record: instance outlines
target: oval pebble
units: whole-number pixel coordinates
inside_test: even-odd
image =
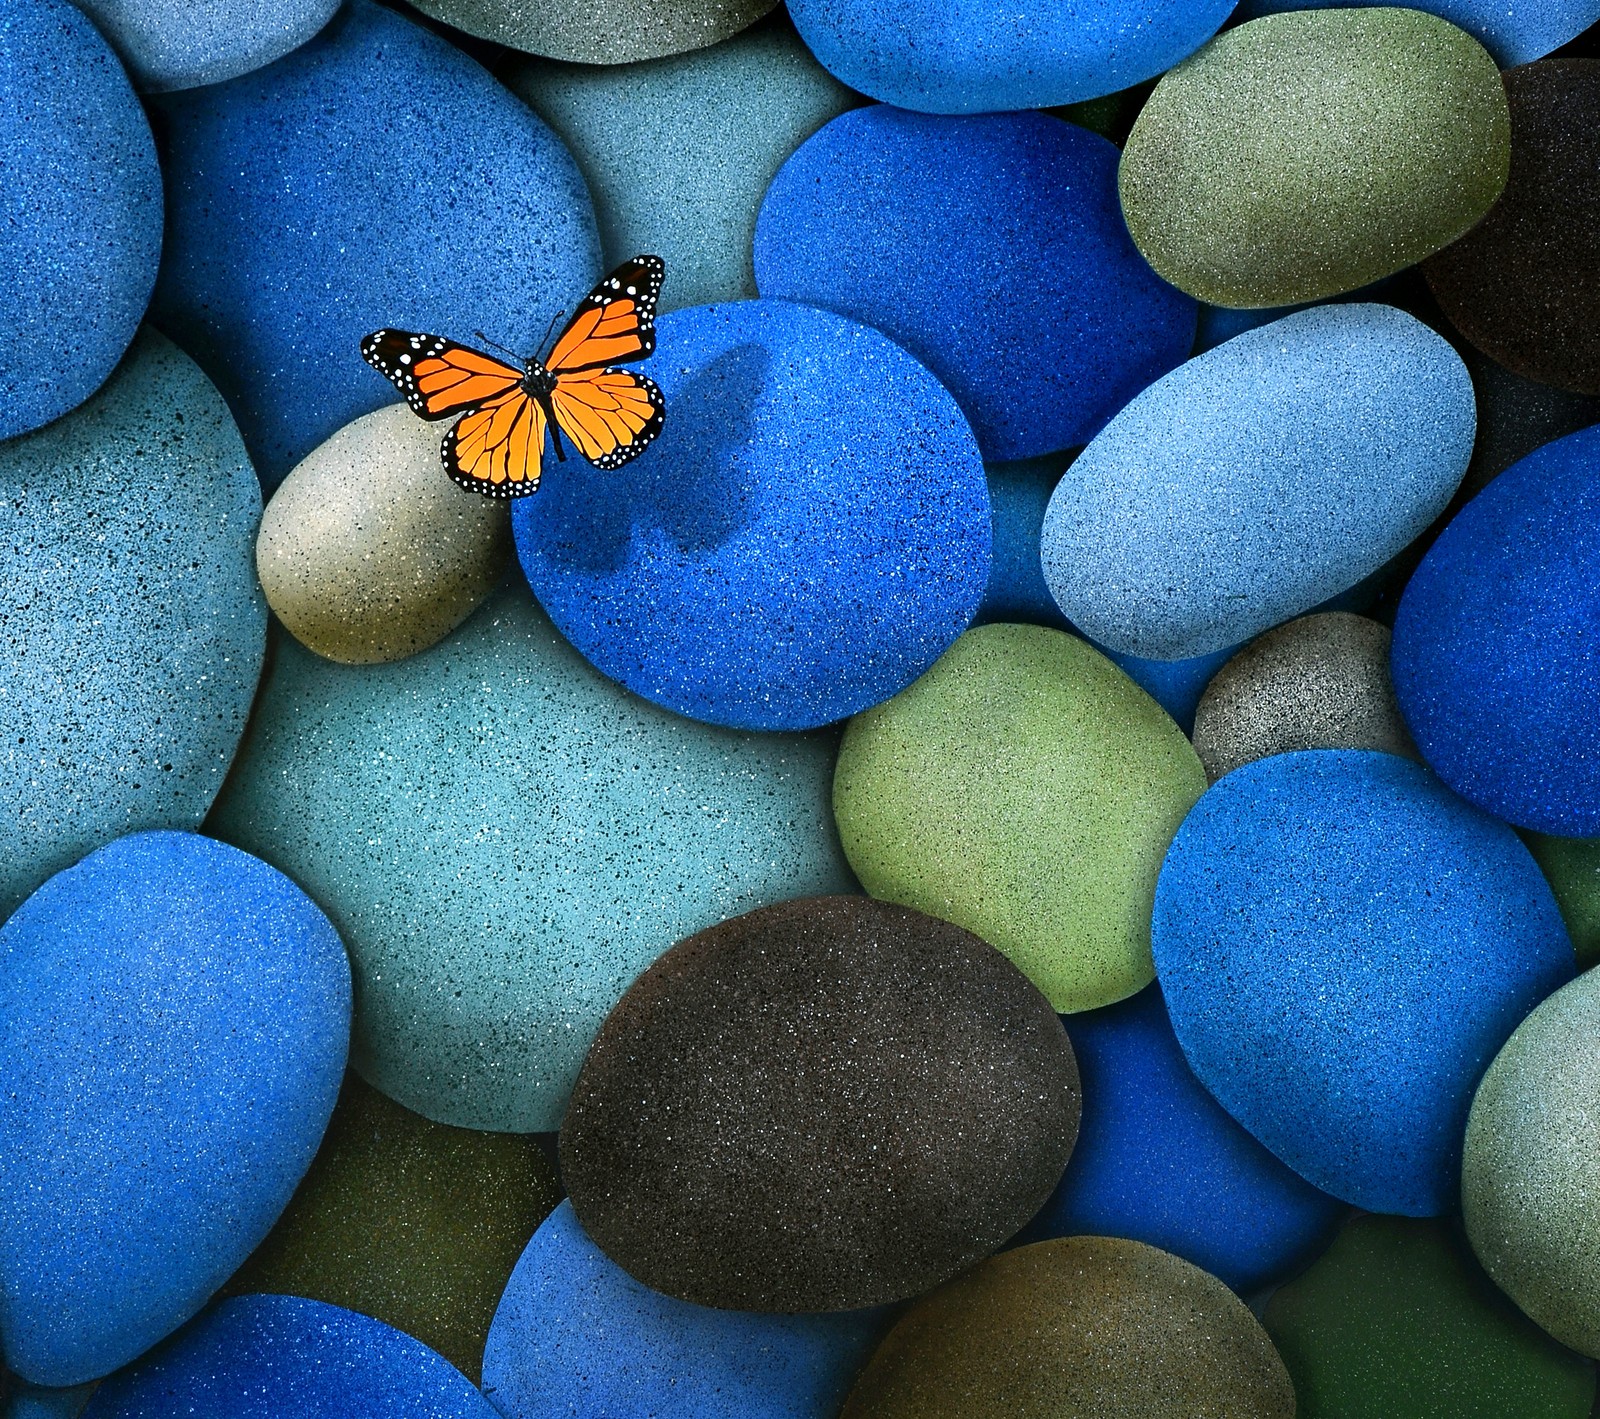
[[[574,160],[546,125],[475,63],[442,39],[369,0],[353,0],[313,41],[275,65],[232,81],[162,98],[169,231],[153,308],[157,322],[193,353],[228,399],[267,489],[344,425],[393,401],[395,388],[360,358],[360,338],[378,328],[397,327],[474,341],[475,330],[512,349],[532,351],[556,311],[575,303],[599,273],[599,249],[592,208]],[[426,102],[426,158],[419,157],[419,102]]]
[[[1461,1135],[1476,1080],[1520,1018],[1574,973],[1573,952],[1552,896],[1527,851],[1508,828],[1460,801],[1418,763],[1371,751],[1321,750],[1276,755],[1238,768],[1211,788],[1179,829],[1160,872],[1153,921],[1154,957],[1174,1028],[1192,1069],[1221,1104],[1276,1155],[1319,1188],[1368,1210],[1415,1216],[1439,1215],[1455,1207]]]
[[[67,0],[6,0],[0,7],[0,90],[7,98],[0,110],[0,152],[4,152],[8,215],[0,239],[0,286],[7,294],[0,306],[0,440],[40,428],[84,402],[102,385],[130,345],[149,302],[160,259],[163,221],[162,178],[148,121],[117,59],[90,21]]]
[[[10,641],[26,651],[6,656],[0,672],[6,750],[0,763],[0,919],[48,876],[114,838],[143,828],[199,828],[221,785],[246,722],[262,664],[266,615],[250,561],[261,509],[259,486],[226,405],[196,366],[161,336],[146,330],[108,385],[86,405],[47,429],[0,445],[0,544],[6,548],[0,608]]]
[[[507,1419],[545,1419],[556,1405],[575,1416],[648,1415],[655,1419],[833,1419],[884,1327],[875,1311],[783,1316],[700,1307],[647,1289],[604,1255],[579,1226],[570,1202],[563,1202],[530,1240],[504,1292],[484,1354],[484,1388]]]
[[[63,1387],[99,1377],[134,1359],[194,1315],[269,1230],[309,1165],[333,1108],[347,1050],[351,1003],[349,966],[335,930],[308,897],[273,868],[231,847],[191,833],[153,832],[122,838],[51,878],[0,927],[6,989],[0,1003],[0,1223],[0,1348],[8,1367],[34,1383]]]
[[[963,925],[1005,953],[1062,1012],[1091,1009],[1131,995],[1152,980],[1149,919],[1157,869],[1177,826],[1204,789],[1204,773],[1186,738],[1158,705],[1097,651],[1071,635],[1041,627],[993,624],[968,632],[928,673],[894,700],[855,719],[845,731],[834,774],[834,811],[846,855],[867,892]]]
[[[530,585],[556,625],[592,664],[639,696],[693,719],[748,729],[799,730],[831,723],[890,697],[921,674],[968,625],[980,602],[990,567],[989,507],[981,460],[961,410],[929,373],[877,331],[820,311],[773,300],[671,312],[657,323],[659,351],[645,366],[666,395],[666,425],[656,443],[623,468],[552,474],[537,497],[520,499],[512,514],[518,554]]]
[[[721,1308],[790,1312],[853,1309],[912,1297],[964,1269],[1018,1231],[1052,1191],[1071,1152],[1080,1114],[1078,1077],[1070,1042],[1045,1000],[999,953],[961,928],[906,909],[855,896],[796,900],[744,915],[682,940],[641,975],[607,1018],[586,1060],[560,1133],[560,1164],[576,1217],[596,1245],[640,1282],[669,1296]]]
[[[439,426],[421,420],[402,402],[364,416],[345,426],[292,470],[267,505],[256,544],[256,566],[268,604],[287,629],[310,650],[339,662],[357,664],[399,660],[437,643],[491,594],[511,553],[509,513],[504,504],[456,486],[441,468]]]
[[[1353,291],[1437,252],[1481,220],[1506,185],[1510,144],[1507,105],[1494,61],[1476,40],[1443,20],[1412,9],[1303,10],[1270,16],[1231,29],[1163,78],[1140,113],[1125,147],[1119,174],[1123,209],[1134,242],[1160,276],[1200,299],[1222,307],[1285,306]]]
[[[1600,661],[1600,549],[1588,531],[1600,511],[1600,428],[1591,428],[1546,445],[1506,470],[1449,522],[1406,585],[1395,621],[1391,669],[1400,708],[1425,760],[1452,789],[1474,803],[1519,826],[1564,836],[1600,836]]]
[[[1132,400],[1069,468],[1052,495],[1040,546],[1046,579],[1061,610],[1082,632],[1115,651],[1163,661],[1190,658],[1243,642],[1355,585],[1405,548],[1444,509],[1469,464],[1475,425],[1472,382],[1461,360],[1442,337],[1400,310],[1381,305],[1347,304],[1310,309],[1242,334],[1180,366]]]
[[[400,663],[342,668],[281,640],[240,760],[211,822],[217,833],[272,860],[309,889],[337,922],[352,954],[359,1000],[352,1060],[366,1079],[408,1107],[442,1123],[518,1132],[555,1130],[593,1033],[636,974],[679,936],[752,907],[808,892],[845,890],[850,879],[826,815],[832,739],[746,735],[692,724],[635,700],[587,667],[522,591],[506,588],[442,644]]]
[[[1600,962],[1600,839],[1572,839],[1525,832],[1523,838],[1553,891],[1572,940],[1580,966],[1586,969]]]
[[[952,119],[876,106],[843,114],[805,142],[781,169],[763,201],[755,236],[755,276],[762,295],[822,307],[874,326],[911,352],[943,382],[968,416],[986,459],[1028,459],[1086,443],[1133,395],[1186,358],[1195,337],[1196,306],[1153,274],[1130,241],[1116,199],[1116,146],[1100,136],[1044,113],[1004,113]]]
[[[854,1388],[840,1419],[1049,1419],[1080,1415],[1103,1419],[1185,1419],[1189,1416],[1225,1416],[1229,1419],[1294,1419],[1295,1397],[1282,1363],[1253,1315],[1220,1281],[1181,1259],[1135,1241],[1097,1237],[1076,1237],[1045,1242],[1001,1254],[918,1302],[889,1333]]]

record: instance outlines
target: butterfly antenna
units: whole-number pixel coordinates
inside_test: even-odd
[[[523,363],[523,357],[504,346],[490,339],[481,331],[473,331],[475,337],[484,343],[510,356],[520,364]]]
[[[567,314],[564,308],[553,316],[544,335],[541,339],[537,348],[537,352],[542,355],[546,343],[555,329],[558,322]]]

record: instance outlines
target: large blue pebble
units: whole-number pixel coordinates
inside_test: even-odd
[[[1574,953],[1549,886],[1512,830],[1460,800],[1418,763],[1371,751],[1304,751],[1258,760],[1225,776],[1204,795],[1180,828],[1159,873],[1153,922],[1154,960],[1175,1031],[1193,1071],[1221,1104],[1278,1157],[1324,1191],[1371,1211],[1416,1216],[1440,1215],[1456,1207],[1462,1136],[1475,1087],[1491,1059],[1528,1011],[1574,975]]]
[[[1503,472],[1456,515],[1430,549],[1405,589],[1393,629],[1392,670],[1399,706],[1425,759],[1451,787],[1471,801],[1516,825],[1570,838],[1600,836],[1600,541],[1600,426],[1548,443]]]
[[[383,326],[433,332],[472,343],[477,329],[498,343],[531,354],[558,309],[571,309],[598,273],[600,261],[594,214],[576,164],[549,128],[473,61],[427,30],[368,0],[355,0],[312,42],[276,64],[229,82],[164,97],[170,230],[153,307],[160,326],[194,355],[228,398],[267,489],[344,424],[395,399],[394,388],[360,358],[360,337]]]
[[[266,1235],[312,1160],[334,1105],[347,1054],[351,1003],[350,971],[339,937],[317,907],[283,874],[235,848],[190,833],[152,832],[122,838],[51,878],[0,929],[0,1201],[0,1348],[6,1365],[37,1385],[67,1386],[98,1377],[131,1361],[194,1315]]]
[[[950,119],[877,106],[842,114],[805,142],[779,171],[762,205],[755,234],[755,276],[761,295],[825,308],[879,328],[923,362],[956,395],[989,460],[1027,459],[1084,444],[1134,395],[1186,358],[1194,341],[1197,303],[1157,277],[1133,245],[1123,221],[1117,190],[1118,149],[1105,138],[1049,115],[1023,112]]]
[[[541,1419],[558,1413],[566,1419],[833,1419],[884,1329],[880,1311],[811,1315],[760,1314],[704,1308],[647,1289],[604,1255],[582,1229],[566,1200],[540,1227],[518,1261],[495,1314],[483,1358],[483,1386],[507,1419]]]
[[[67,0],[0,0],[0,154],[4,154],[5,218],[0,228],[0,440],[36,429],[82,403],[103,383],[130,344],[150,298],[160,258],[163,222],[161,176],[149,124],[120,63],[90,21]]]
[[[931,374],[881,333],[832,314],[782,302],[753,301],[672,312],[657,322],[658,351],[644,366],[666,395],[666,425],[654,445],[619,470],[557,465],[537,496],[518,501],[512,519],[519,557],[534,592],[562,633],[598,669],[642,697],[697,720],[748,729],[805,729],[836,721],[887,699],[917,678],[967,628],[985,591],[991,556],[990,514],[983,465],[962,412]]]

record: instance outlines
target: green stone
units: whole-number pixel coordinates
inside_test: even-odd
[[[1351,291],[1412,265],[1453,241],[1483,217],[1505,186],[1509,170],[1509,111],[1496,63],[1476,40],[1443,20],[1412,9],[1311,9],[1265,16],[1224,32],[1162,78],[1129,135],[1120,167],[1121,205],[1134,242],[1161,277],[1201,300],[1227,307],[1267,307],[1315,300]]]
[[[1600,839],[1572,839],[1525,832],[1524,840],[1552,888],[1573,943],[1581,967],[1585,969],[1600,962]]]
[[[1369,1215],[1349,1221],[1332,1246],[1307,1272],[1272,1295],[1262,1318],[1294,1382],[1302,1419],[1588,1419],[1596,1392],[1594,1366],[1546,1336],[1515,1309],[1481,1271],[1449,1222]]]
[[[1039,626],[1002,624],[970,630],[921,678],[895,698],[852,719],[841,746],[834,779],[834,812],[847,858],[868,893],[958,923],[1005,953],[1062,1013],[1091,1009],[1131,995],[1153,979],[1150,926],[1157,872],[1176,828],[1207,786],[1204,771],[1189,741],[1162,708],[1110,661],[1077,637]]]

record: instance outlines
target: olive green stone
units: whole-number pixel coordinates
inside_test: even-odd
[[[1201,300],[1227,307],[1266,307],[1320,299],[1368,285],[1443,248],[1482,218],[1506,185],[1510,137],[1508,103],[1494,61],[1471,35],[1432,15],[1401,8],[1311,9],[1268,15],[1224,32],[1162,78],[1129,134],[1118,179],[1126,223],[1137,246],[1161,277]]]
[[[1572,839],[1527,832],[1522,835],[1551,887],[1570,935],[1581,967],[1587,968],[1600,962],[1600,839]]]
[[[1157,872],[1178,825],[1206,787],[1205,772],[1186,737],[1160,706],[1105,657],[1075,636],[1039,626],[999,624],[968,631],[919,680],[895,697],[850,721],[834,772],[834,810],[846,856],[868,893],[962,925],[1003,952],[1033,981],[1059,1012],[1088,1010],[1131,995],[1153,979],[1150,926]]]
[[[1332,1246],[1306,1273],[1273,1294],[1262,1319],[1294,1381],[1300,1419],[1585,1419],[1596,1397],[1594,1365],[1557,1344],[1519,1313],[1483,1274],[1450,1223],[1367,1214],[1348,1222]]]
[[[1135,1241],[1074,1236],[1024,1247],[994,1257],[916,1303],[886,1337],[853,1388],[840,1419],[1293,1419],[1296,1401],[1287,1375],[1265,1332],[1241,1301],[1220,1280],[1169,1254]]]

